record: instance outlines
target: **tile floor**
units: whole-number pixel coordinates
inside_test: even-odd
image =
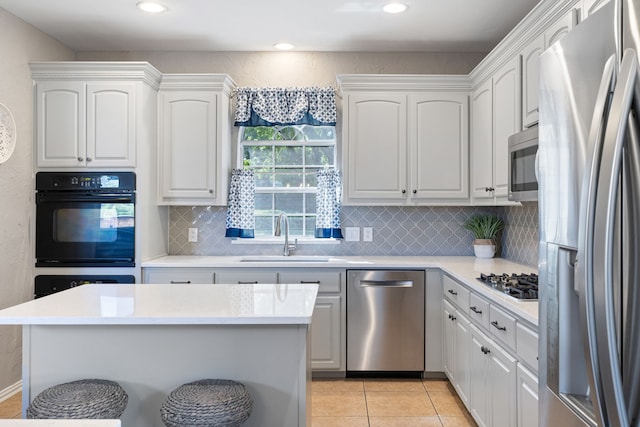
[[[475,423],[447,380],[410,379],[404,380],[344,379],[314,379],[312,383],[312,427],[476,427]],[[21,394],[19,393],[0,403],[0,419],[21,418]]]

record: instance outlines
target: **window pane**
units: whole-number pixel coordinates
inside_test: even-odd
[[[334,147],[314,146],[305,147],[305,161],[306,165],[313,165],[318,166],[333,165],[334,161]]]
[[[303,235],[303,217],[299,216],[289,216],[289,234],[292,235]]]
[[[306,217],[305,220],[305,224],[306,228],[305,232],[305,236],[315,236],[315,216],[311,216],[313,217]]]
[[[285,188],[298,188],[303,186],[303,182],[302,169],[277,169],[275,176],[275,186]]]
[[[255,236],[273,236],[273,227],[272,229],[273,222],[273,216],[263,217],[259,217],[258,215],[255,219],[255,225],[256,227],[254,233]]]
[[[272,140],[276,132],[276,129],[272,127],[243,127],[242,135],[243,141],[259,141]]]
[[[303,164],[303,150],[301,146],[279,146],[275,148],[275,165],[287,165],[298,166]]]
[[[243,152],[243,161],[244,166],[256,167],[265,166],[271,166],[273,163],[273,146],[245,146]]]
[[[307,214],[315,214],[316,212],[316,194],[315,192],[313,193],[307,193],[304,195],[305,201],[305,209]]]
[[[307,168],[305,172],[305,187],[316,187],[317,185],[317,174],[318,168]]]
[[[279,140],[285,140],[289,141],[300,140],[304,140],[305,136],[298,127],[291,126],[289,127],[284,127],[279,130],[279,136],[280,134]]]
[[[271,193],[255,193],[255,214],[257,215],[262,214],[266,214],[273,215],[273,197]]]
[[[281,194],[275,193],[275,208],[276,212],[284,212],[288,214],[299,214],[303,213],[303,194]]]
[[[304,132],[308,140],[335,140],[335,131],[334,127],[330,126],[315,126],[305,125],[303,128],[303,132]]]
[[[260,169],[255,171],[255,177],[256,187],[265,187],[269,188],[273,187],[274,183],[274,176],[273,171],[269,170]]]

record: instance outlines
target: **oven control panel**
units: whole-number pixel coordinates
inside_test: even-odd
[[[36,191],[77,190],[135,190],[135,174],[132,172],[86,172],[82,173],[68,172],[39,172],[36,176]]]

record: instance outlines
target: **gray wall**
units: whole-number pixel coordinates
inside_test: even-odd
[[[31,299],[33,295],[33,274],[30,223],[33,215],[32,152],[32,129],[33,121],[32,82],[28,65],[31,61],[54,60],[75,60],[75,53],[48,36],[0,8],[0,102],[10,110],[15,118],[17,131],[17,142],[14,154],[8,161],[0,165],[0,199],[2,203],[0,214],[0,272],[1,279],[0,308],[8,307]],[[21,327],[6,327],[0,327],[0,392],[21,379]]]

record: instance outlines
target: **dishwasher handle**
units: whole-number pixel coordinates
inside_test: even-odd
[[[359,281],[361,287],[380,287],[401,288],[409,288],[413,287],[413,280],[368,280],[364,279]]]

